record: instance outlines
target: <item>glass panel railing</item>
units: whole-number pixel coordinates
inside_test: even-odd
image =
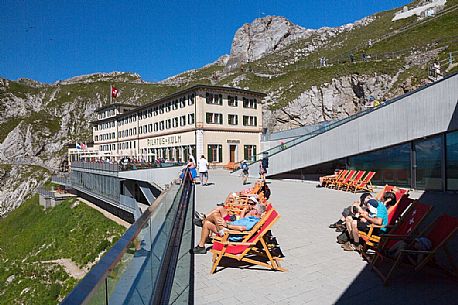
[[[173,304],[182,304],[174,301],[186,299],[186,305],[190,298],[192,284],[193,276],[191,276],[191,253],[187,256],[184,252],[192,248],[192,241],[189,236],[192,231],[193,186],[189,180],[185,180],[180,185],[172,184],[126,232],[101,260],[92,269],[67,297],[61,304],[102,304],[106,305],[163,304],[173,292],[172,298]],[[180,289],[173,288],[175,282],[180,282]],[[175,269],[179,270],[176,274],[179,279],[175,280]],[[169,295],[163,295],[165,290],[169,291]],[[183,274],[187,274],[186,281]]]
[[[166,161],[168,162],[152,162],[154,163],[146,162],[112,163],[108,162],[98,162],[76,161],[72,161],[70,167],[73,168],[78,168],[94,170],[113,172],[126,171],[145,169],[156,168],[164,168],[168,167],[181,166],[185,164],[182,162]]]
[[[364,110],[352,115],[339,120],[335,120],[328,124],[324,124],[323,126],[303,135],[299,136],[288,141],[280,144],[276,146],[261,152],[252,158],[255,158],[248,163],[251,164],[261,161],[265,156],[271,156],[277,154],[282,151],[290,148],[307,140],[332,129],[370,113],[388,105],[397,101],[417,91],[423,89],[421,88],[416,90],[382,103],[377,107],[368,108]]]

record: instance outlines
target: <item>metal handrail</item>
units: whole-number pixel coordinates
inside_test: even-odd
[[[86,304],[101,285],[106,284],[107,279],[111,271],[121,260],[123,256],[127,251],[132,242],[138,237],[142,229],[146,226],[148,221],[155,213],[161,205],[161,202],[167,192],[163,192],[155,201],[140,217],[140,218],[131,225],[124,234],[77,285],[66,297],[60,304],[63,305]],[[188,172],[186,170],[185,177],[181,183],[180,188],[184,187],[186,182],[190,185]],[[165,267],[170,268],[170,266]]]

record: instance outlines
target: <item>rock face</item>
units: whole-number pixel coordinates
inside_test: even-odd
[[[284,17],[272,16],[256,19],[250,24],[245,24],[236,31],[232,44],[230,56],[226,66],[226,70],[232,70],[240,66],[240,64],[258,59],[267,53],[280,49],[288,45],[292,42],[300,38],[304,38],[310,36],[313,31],[305,29],[292,23]]]
[[[309,90],[304,91],[300,96],[292,101],[285,107],[279,110],[269,111],[266,106],[264,110],[264,124],[271,130],[280,131],[317,123],[322,121],[333,120],[343,118],[356,113],[364,109],[367,98],[371,96],[375,99],[382,99],[389,87],[391,77],[387,75],[370,76],[351,75],[332,80],[331,83],[327,83],[320,87],[314,86]]]

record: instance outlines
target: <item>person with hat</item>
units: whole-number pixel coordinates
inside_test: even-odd
[[[242,181],[243,185],[245,185],[247,184],[247,180],[249,175],[249,167],[246,160],[243,160],[241,164],[242,176]]]
[[[259,220],[262,215],[265,211],[266,207],[258,203],[257,197],[251,196],[248,200],[248,205],[250,205],[241,211],[240,218],[231,222],[226,220],[229,213],[224,207],[218,206],[212,211],[206,215],[201,213],[195,213],[195,215],[199,217],[194,220],[194,225],[202,227],[201,236],[198,244],[192,250],[194,254],[205,254],[207,251],[205,247],[205,244],[211,233],[223,236],[225,231],[229,229],[232,230],[243,231],[250,230]]]
[[[364,198],[363,205],[357,208],[359,217],[356,220],[354,216],[347,216],[345,220],[347,229],[350,236],[350,241],[341,246],[346,251],[361,251],[362,247],[359,242],[359,231],[368,232],[372,223],[373,224],[383,227],[373,230],[374,233],[380,232],[384,234],[388,228],[384,227],[388,224],[388,215],[386,206],[381,202],[375,199],[369,194]]]

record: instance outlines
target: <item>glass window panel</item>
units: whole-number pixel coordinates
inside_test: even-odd
[[[441,136],[436,137],[415,143],[416,159],[416,189],[438,190],[442,190],[441,164],[442,156],[442,145]]]
[[[447,172],[447,190],[458,190],[458,132],[453,132],[446,135],[446,158],[447,162],[446,166]]]
[[[387,184],[399,186],[409,187],[411,184],[410,170],[411,166],[410,155],[410,144],[407,143],[359,155],[355,156],[349,158],[349,168],[358,170],[373,171],[377,172],[372,181],[373,184],[379,185],[383,185]]]

